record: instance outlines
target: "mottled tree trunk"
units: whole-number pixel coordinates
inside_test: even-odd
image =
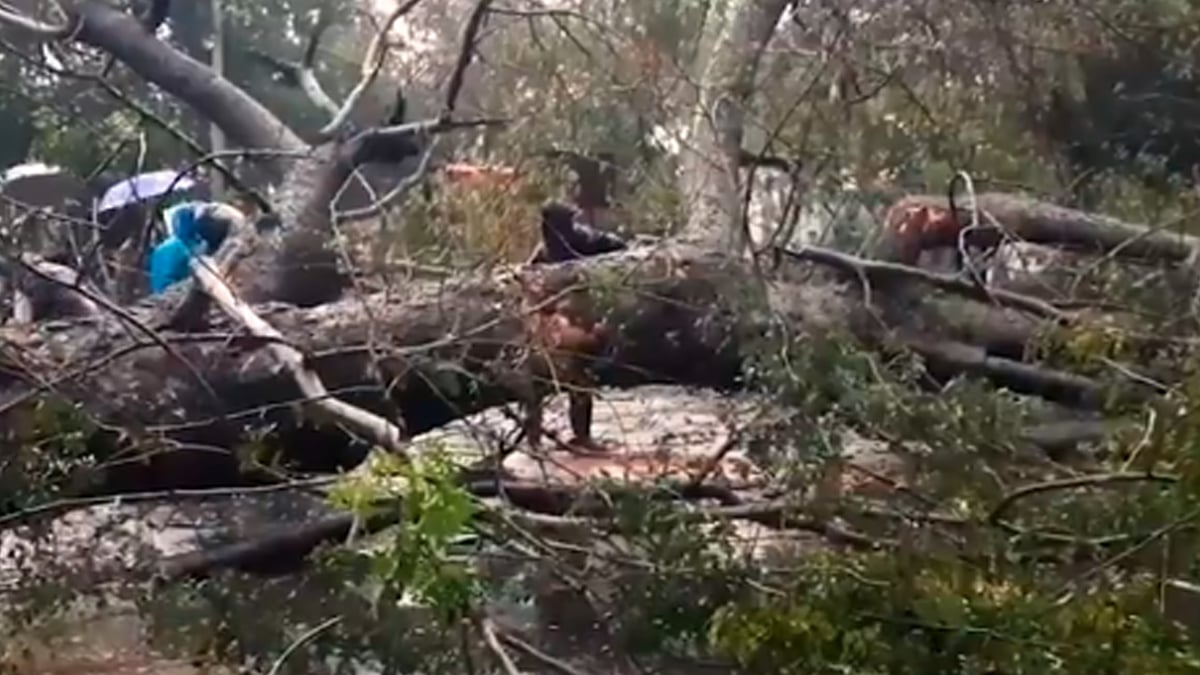
[[[742,206],[743,185],[739,173],[747,105],[755,89],[758,67],[764,50],[790,0],[746,0],[732,4],[731,13],[711,50],[700,81],[700,96],[684,149],[681,182],[683,196],[689,210],[685,231],[689,237],[709,242],[724,250],[741,253],[749,241]]]

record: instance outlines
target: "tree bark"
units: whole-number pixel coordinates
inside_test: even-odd
[[[408,433],[416,434],[488,406],[520,398],[527,386],[554,390],[527,368],[532,343],[528,307],[560,293],[579,292],[583,300],[561,310],[574,325],[602,320],[608,328],[606,341],[590,366],[598,386],[626,387],[653,382],[716,388],[738,388],[744,362],[773,321],[783,320],[793,334],[819,335],[841,330],[887,350],[913,347],[942,373],[969,373],[1021,392],[1080,408],[1098,408],[1105,400],[1103,383],[988,354],[986,350],[951,339],[932,341],[930,328],[950,323],[945,313],[953,313],[961,327],[971,322],[960,308],[976,301],[893,296],[881,285],[872,294],[871,306],[864,305],[861,282],[885,280],[869,267],[857,271],[831,268],[819,262],[793,262],[774,279],[775,316],[771,319],[746,310],[762,292],[749,262],[685,244],[661,247],[444,283],[412,283],[402,300],[381,293],[306,309],[284,304],[259,304],[257,313],[282,333],[334,396],[382,416],[402,420]],[[159,331],[159,343],[130,328],[135,319],[150,327],[164,326],[161,306],[131,309],[125,318],[106,315],[75,321],[0,329],[0,427],[12,426],[40,400],[61,395],[110,428],[134,430],[135,440],[161,445],[163,438],[190,447],[233,448],[257,437],[308,454],[316,469],[328,470],[347,461],[337,455],[347,438],[335,429],[298,437],[307,424],[295,405],[304,399],[291,374],[281,369],[262,338],[251,337],[223,316],[213,316],[205,332]],[[231,466],[214,470],[210,451],[183,461],[168,460],[139,479],[157,486],[201,485],[230,480]],[[1037,335],[1035,321],[1023,341],[1010,325],[1002,338],[1026,343]],[[985,335],[989,325],[982,322],[971,329]],[[1131,387],[1128,397],[1152,395]]]
[[[208,66],[180,52],[146,32],[136,18],[110,5],[92,0],[80,0],[72,5],[77,32],[72,36],[80,42],[103,50],[111,54],[143,78],[175,96],[220,127],[234,144],[247,148],[299,153],[308,147],[296,134],[256,100],[228,81],[217,77]],[[273,160],[282,166],[286,158],[277,157]]]
[[[790,0],[747,0],[733,5],[730,16],[716,41],[702,78],[699,104],[694,114],[683,156],[681,189],[689,211],[685,231],[695,239],[707,241],[723,250],[743,252],[748,240],[743,214],[740,172],[746,107],[755,90],[756,77],[762,54]]]
[[[1124,222],[1108,216],[1071,209],[1024,196],[1004,193],[983,193],[976,197],[981,226],[973,232],[966,231],[973,221],[969,197],[957,198],[953,224],[949,226],[906,230],[895,226],[904,224],[899,219],[887,224],[878,251],[879,258],[914,265],[921,251],[935,248],[958,246],[960,233],[973,245],[984,246],[995,245],[1006,235],[1017,240],[1098,255],[1106,254],[1125,259],[1174,263],[1184,262],[1199,249],[1196,237],[1177,232]],[[948,213],[949,204],[946,196],[916,195],[901,199],[894,208],[927,208]]]
[[[258,305],[255,310],[306,356],[307,363],[336,397],[381,415],[401,419],[409,433],[417,433],[497,402],[515,398],[521,393],[525,354],[529,349],[528,288],[537,286],[540,299],[579,284],[609,286],[626,277],[619,287],[604,290],[603,306],[593,311],[604,315],[615,334],[596,369],[602,382],[621,386],[650,381],[684,382],[701,386],[734,385],[739,367],[734,328],[738,309],[725,299],[735,297],[741,269],[712,254],[675,248],[663,253],[640,252],[606,262],[590,261],[551,266],[496,278],[467,278],[448,283],[412,283],[403,300],[383,294],[349,299],[309,309],[279,304]],[[304,423],[291,408],[302,399],[293,379],[267,354],[262,340],[250,337],[222,316],[213,316],[204,333],[160,330],[161,343],[130,327],[136,321],[148,328],[164,327],[173,294],[156,303],[127,310],[125,318],[105,315],[84,320],[0,329],[0,425],[13,424],[39,400],[60,395],[110,427],[135,430],[148,443],[163,435],[180,444],[230,448],[277,423],[284,429],[269,440],[286,445],[286,434]]]

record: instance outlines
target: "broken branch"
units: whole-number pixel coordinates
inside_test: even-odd
[[[338,115],[339,107],[330,95],[326,92],[314,73],[311,63],[295,63],[284,60],[253,47],[249,47],[248,52],[258,60],[270,66],[283,78],[286,84],[300,88],[315,106],[332,115]]]
[[[227,314],[247,329],[253,336],[268,341],[267,348],[279,363],[287,369],[306,398],[305,402],[378,446],[403,456],[405,451],[402,441],[406,436],[395,424],[379,416],[333,397],[328,391],[318,375],[308,367],[305,357],[294,347],[286,343],[281,333],[260,317],[249,306],[233,293],[229,286],[214,270],[214,262],[205,255],[192,259],[192,271],[197,283]]]
[[[956,276],[934,273],[904,264],[869,260],[829,249],[809,247],[794,251],[784,248],[776,247],[777,254],[796,260],[819,262],[857,275],[861,275],[873,282],[884,284],[890,279],[900,278],[921,281],[937,288],[980,301],[994,301],[1001,305],[1018,309],[1065,324],[1071,321],[1070,315],[1037,298],[1001,289],[989,289]]]

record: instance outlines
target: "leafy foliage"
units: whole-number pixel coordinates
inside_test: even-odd
[[[750,671],[788,673],[1076,673],[1191,673],[1200,667],[1200,662],[1183,635],[1148,615],[1156,591],[1145,579],[1103,590],[1089,591],[1062,603],[1060,581],[1023,568],[990,569],[952,560],[890,554],[809,561],[791,575],[778,593],[752,603],[724,608],[712,626],[714,644]]]
[[[470,615],[480,590],[470,568],[453,555],[453,549],[467,531],[475,510],[470,496],[456,483],[457,467],[434,450],[418,464],[410,464],[391,457],[377,457],[371,466],[370,477],[359,483],[347,483],[332,495],[334,502],[366,518],[382,493],[371,494],[369,485],[375,481],[398,482],[398,505],[404,515],[392,530],[384,547],[363,554],[369,563],[374,584],[371,594],[375,605],[389,605],[399,602],[403,596],[432,607],[445,623],[451,624]]]

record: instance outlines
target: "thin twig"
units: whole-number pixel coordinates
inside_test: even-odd
[[[422,0],[409,0],[392,11],[379,27],[368,48],[362,64],[360,78],[343,103],[341,107],[336,109],[331,119],[318,133],[321,138],[332,138],[342,131],[362,98],[376,80],[386,61],[387,52],[385,48],[387,37],[396,22],[414,8]]]
[[[554,657],[510,633],[506,632],[498,632],[498,637],[505,643],[541,664],[558,671],[564,675],[588,675],[587,671],[581,670],[562,660]]]
[[[369,218],[386,211],[388,207],[395,203],[404,196],[426,176],[433,155],[440,140],[440,136],[431,142],[426,149],[416,169],[380,198],[367,206],[340,212],[335,212],[333,218],[335,222],[349,221]]]
[[[1087,487],[1095,487],[1120,483],[1141,482],[1152,482],[1171,484],[1178,482],[1178,476],[1140,472],[1089,475],[1036,483],[1024,486],[1006,495],[992,510],[986,518],[987,523],[995,524],[1019,500],[1036,494]]]
[[[311,629],[300,636],[291,644],[284,651],[274,663],[268,674],[269,675],[277,675],[281,672],[286,660],[296,651],[307,642],[313,639],[321,633],[336,625],[342,621],[342,616],[336,616],[321,623]]]
[[[460,52],[447,88],[445,104],[439,119],[449,120],[456,110],[457,100],[463,86],[466,71],[470,64],[474,55],[479,32],[483,24],[483,20],[486,15],[492,0],[478,0],[467,21],[460,47]]]
[[[549,655],[523,640],[505,631],[500,631],[497,636],[504,642],[543,664],[565,675],[589,675],[588,673],[579,669],[564,661]]]
[[[504,649],[497,636],[494,622],[489,618],[485,617],[479,620],[479,628],[488,646],[508,675],[521,675],[521,672]]]

